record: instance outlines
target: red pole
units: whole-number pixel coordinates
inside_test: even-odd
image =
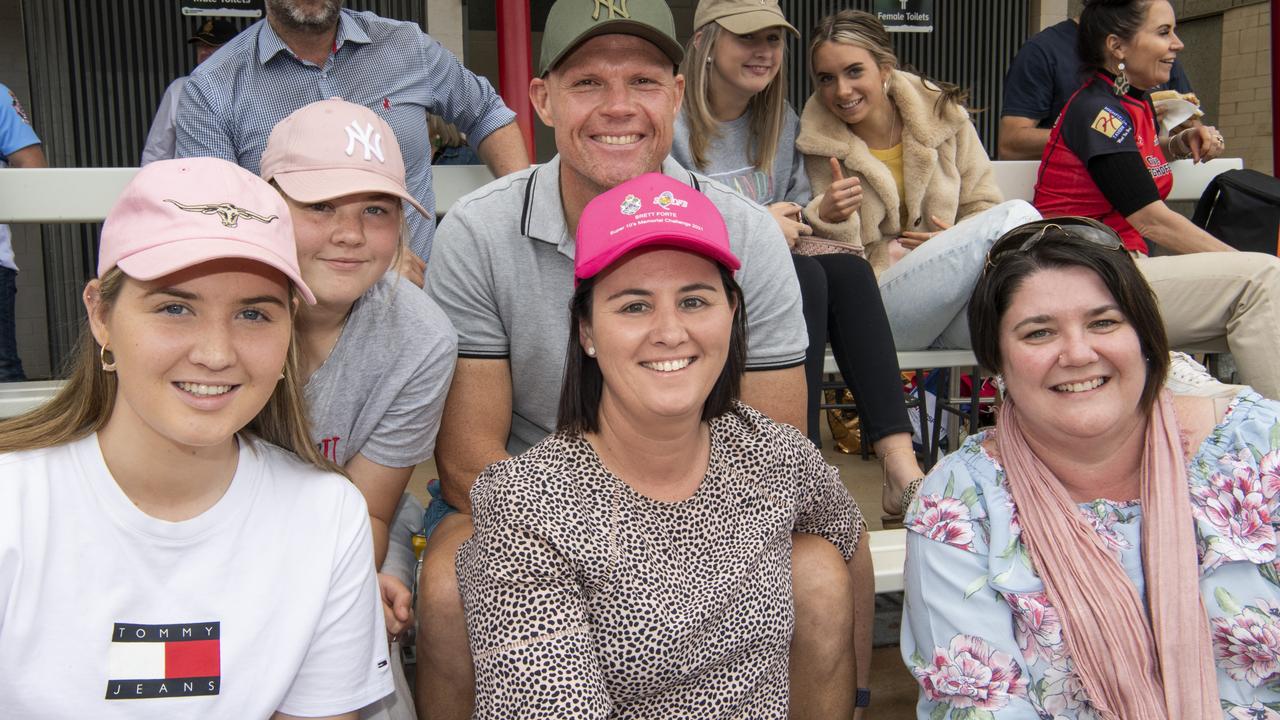
[[[500,92],[508,106],[516,112],[518,125],[525,139],[528,152],[531,161],[536,159],[533,131],[533,112],[529,97],[528,87],[532,77],[530,5],[529,0],[496,0]]]
[[[1280,53],[1275,49],[1280,41],[1280,0],[1270,0],[1270,42],[1269,46],[1271,74],[1272,131],[1273,176],[1280,177]]]

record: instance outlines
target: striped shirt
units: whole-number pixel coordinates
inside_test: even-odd
[[[185,87],[177,115],[177,157],[212,156],[230,160],[256,173],[270,133],[277,122],[310,102],[336,97],[368,107],[381,115],[393,129],[404,156],[408,189],[425,208],[435,208],[430,169],[431,150],[426,115],[431,112],[456,125],[476,148],[492,132],[511,122],[515,116],[487,80],[465,69],[455,56],[413,24],[344,9],[340,16],[334,47],[323,67],[297,58],[264,19],[236,36],[193,72]],[[430,255],[435,223],[410,210],[406,212],[412,233],[411,248],[425,260]]]

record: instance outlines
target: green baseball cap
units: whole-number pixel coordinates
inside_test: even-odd
[[[666,0],[556,0],[549,12],[542,40],[540,58],[540,76],[544,76],[580,44],[593,37],[605,34],[624,34],[636,36],[651,42],[666,54],[674,65],[679,65],[683,57],[683,49],[675,37],[675,24]]]

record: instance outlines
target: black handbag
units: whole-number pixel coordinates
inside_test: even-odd
[[[1222,172],[1211,181],[1198,201],[1192,219],[1194,223],[1225,243],[1241,251],[1252,251],[1275,255],[1280,254],[1280,179],[1247,168]]]

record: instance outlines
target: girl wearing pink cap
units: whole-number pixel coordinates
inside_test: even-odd
[[[475,533],[458,552],[457,565],[476,674],[475,718],[549,717],[566,718],[746,717],[782,720],[789,709],[788,659],[794,622],[791,578],[793,541],[829,544],[843,555],[849,576],[828,590],[850,597],[847,612],[864,621],[869,617],[872,581],[861,513],[836,474],[809,440],[791,426],[777,424],[736,399],[745,363],[746,309],[733,273],[739,266],[720,215],[705,195],[656,172],[624,183],[589,202],[577,227],[571,330],[557,432],[521,455],[489,466],[471,489]],[[831,717],[851,716],[850,695]]]
[[[797,34],[775,3],[700,1],[695,14],[696,29],[680,69],[687,79],[684,106],[677,118],[672,155],[685,166],[703,172],[768,207],[792,246],[813,233],[802,212],[813,196],[796,143],[800,119],[786,101],[786,33]],[[900,496],[909,483],[923,475],[914,452],[891,330],[870,264],[855,254],[830,253],[813,256],[792,254],[800,283],[810,344],[806,359],[810,437],[818,443],[818,414],[824,356],[828,338],[842,376],[855,397],[863,430],[884,465],[884,511],[900,516]]]
[[[0,714],[0,717],[49,718],[348,717],[392,691],[364,501],[306,437],[292,322],[300,300],[315,302],[299,272],[288,209],[269,185],[230,163],[212,158],[154,162],[138,174],[109,213],[102,231],[97,277],[83,291],[88,318],[65,387],[46,405],[0,424]]]
[[[312,440],[328,459],[341,466],[368,502],[376,559],[380,568],[388,552],[389,529],[414,467],[431,456],[455,362],[456,334],[443,312],[420,288],[390,269],[401,253],[407,253],[403,201],[430,218],[405,187],[403,161],[393,131],[373,110],[333,98],[313,103],[294,112],[274,127],[261,160],[261,176],[279,188],[292,215],[302,276],[316,294],[316,304],[299,309],[297,324],[300,365]],[[411,618],[410,595],[404,580],[381,574],[388,629],[395,636],[408,627]]]

